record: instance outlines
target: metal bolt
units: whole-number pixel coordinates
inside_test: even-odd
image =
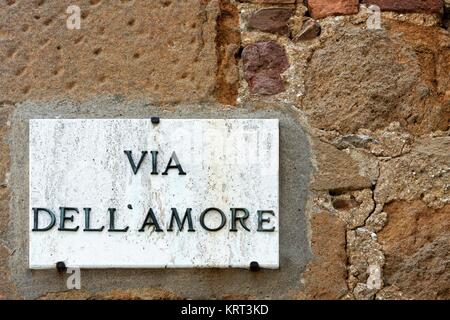
[[[160,120],[160,118],[158,117],[151,117],[151,122],[154,124],[159,124]]]
[[[259,271],[260,269],[259,263],[255,261],[252,261],[250,264],[250,271],[255,272]]]
[[[67,270],[67,268],[64,262],[61,261],[56,263],[56,268],[58,272],[66,272]]]

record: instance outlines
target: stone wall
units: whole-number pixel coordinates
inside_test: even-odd
[[[450,135],[450,47],[449,26],[450,4],[449,0],[240,0],[160,0],[150,1],[128,0],[0,0],[0,265],[0,299],[165,299],[208,298],[376,299],[450,299],[450,197]],[[254,275],[245,270],[163,271],[154,272],[130,270],[82,271],[86,281],[81,290],[66,291],[65,276],[54,271],[32,271],[27,269],[27,144],[27,120],[31,117],[149,117],[153,115],[172,118],[207,117],[275,117],[281,119],[281,180],[282,186],[281,203],[290,219],[298,219],[303,227],[283,234],[281,267],[279,271],[262,270]],[[66,7],[74,4],[81,8],[81,30],[68,30]],[[377,11],[371,4],[380,9],[380,28],[376,27]]]

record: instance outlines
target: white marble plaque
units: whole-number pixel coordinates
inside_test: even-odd
[[[67,267],[94,268],[209,268],[248,268],[253,260],[263,268],[279,268],[279,132],[277,119],[161,119],[160,123],[152,123],[150,119],[32,119],[29,124],[29,266],[33,269],[55,268],[56,262],[64,262]]]

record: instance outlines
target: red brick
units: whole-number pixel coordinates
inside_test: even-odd
[[[357,14],[359,10],[359,0],[308,0],[308,8],[312,17],[316,19],[326,18],[327,16]]]

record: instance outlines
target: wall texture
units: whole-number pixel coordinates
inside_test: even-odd
[[[446,0],[307,0],[160,0],[150,1],[128,0],[0,0],[0,299],[170,299],[203,298],[384,299],[450,299],[450,169],[450,47],[449,22],[450,2]],[[65,287],[66,275],[51,271],[31,271],[27,269],[27,120],[31,117],[149,117],[153,115],[172,118],[207,117],[276,117],[281,119],[281,205],[291,221],[298,221],[299,228],[281,234],[282,268],[278,271],[215,270],[191,271],[82,270],[82,289],[69,291]],[[66,26],[68,5],[78,5],[81,9],[81,30],[69,30]],[[373,28],[377,15],[371,4],[380,7],[381,29]]]

